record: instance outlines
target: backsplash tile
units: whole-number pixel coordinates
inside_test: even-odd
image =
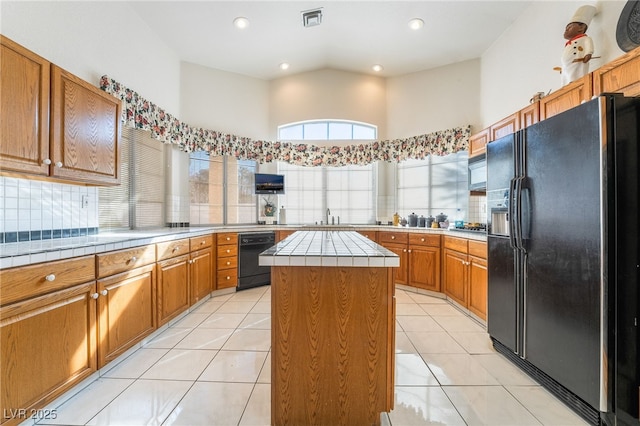
[[[0,243],[27,241],[89,235],[97,233],[99,228],[98,215],[98,187],[81,186],[0,176]]]
[[[468,221],[474,223],[487,223],[486,202],[486,196],[472,195],[469,198],[469,214]]]

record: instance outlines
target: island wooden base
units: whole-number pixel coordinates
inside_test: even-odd
[[[330,267],[307,267],[273,266],[271,274],[272,309],[272,349],[271,424],[276,425],[376,425],[380,423],[380,413],[393,409],[394,393],[395,304],[392,268]]]

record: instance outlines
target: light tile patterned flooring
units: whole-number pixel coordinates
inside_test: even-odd
[[[266,286],[211,298],[105,373],[97,380],[56,408],[57,419],[39,422],[39,424],[78,425],[269,425],[270,418],[270,287]],[[383,414],[382,423],[392,425],[580,425],[586,423],[494,350],[483,327],[444,299],[397,289],[397,311],[395,408],[388,416]]]

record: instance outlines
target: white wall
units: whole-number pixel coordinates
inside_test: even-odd
[[[0,1],[0,32],[4,35],[53,63],[97,86],[102,75],[108,75],[175,116],[180,117],[180,63],[177,54],[161,42],[131,8],[125,2],[97,1],[77,1],[73,2],[59,1],[4,1]]]
[[[269,100],[269,85],[267,81],[206,67],[183,61],[181,65],[181,114],[180,119],[190,125],[256,139],[267,139],[270,131],[268,120]]]
[[[617,46],[615,35],[617,20],[626,1],[602,1],[597,3],[572,0],[574,1],[533,1],[518,20],[484,53],[481,59],[481,97],[480,110],[482,117],[482,127],[473,130],[479,130],[526,106],[535,93],[553,91],[561,87],[559,72],[552,69],[560,64],[560,59],[565,41],[563,37],[564,29],[578,7],[584,4],[595,4],[598,10],[586,33],[593,39],[595,46],[594,56],[603,56],[590,62],[590,72],[623,54]]]
[[[387,133],[386,104],[386,79],[379,77],[331,69],[324,69],[316,71],[302,73],[270,81],[269,110],[269,139],[275,140],[277,135],[277,125],[305,120],[318,119],[343,119],[359,121],[378,125],[378,135],[380,139],[385,138]]]
[[[387,112],[388,134],[391,139],[409,137],[432,132],[470,124],[475,127],[481,124],[479,109],[480,105],[480,60],[476,59],[447,66],[387,79]]]

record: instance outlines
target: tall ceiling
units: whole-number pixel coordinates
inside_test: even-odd
[[[130,5],[157,35],[164,42],[176,51],[181,60],[209,67],[267,80],[302,72],[328,68],[392,77],[438,67],[479,57],[521,14],[532,1],[462,1],[458,0],[386,1],[296,1],[213,1],[129,1]],[[303,27],[302,12],[318,9],[323,13],[320,26]],[[235,17],[247,17],[249,26],[241,30],[232,25]],[[418,30],[409,29],[408,23],[413,17],[424,20],[424,26]],[[284,72],[278,65],[284,62],[290,63],[290,68]],[[383,69],[377,73],[371,70],[374,64],[382,65]]]

